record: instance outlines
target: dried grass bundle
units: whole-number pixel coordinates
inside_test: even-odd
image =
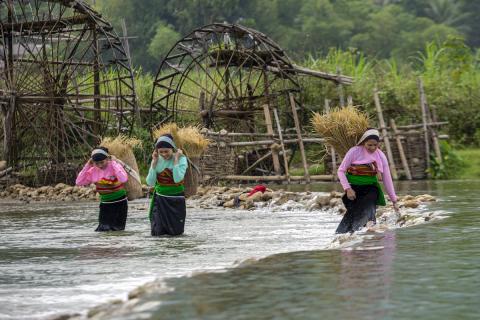
[[[183,150],[180,146],[180,139],[178,131],[179,129],[176,123],[168,123],[153,131],[153,136],[155,140],[159,138],[162,135],[167,134],[171,134],[176,145]]]
[[[109,149],[109,153],[121,159],[122,158],[131,152],[136,148],[140,148],[142,145],[142,141],[138,139],[134,138],[130,138],[124,135],[119,135],[116,137],[104,137],[101,141],[100,145]]]
[[[209,140],[205,138],[198,127],[191,126],[180,128],[174,123],[169,123],[153,131],[153,135],[156,140],[159,137],[164,134],[169,133],[171,134],[177,147],[183,150],[187,157],[191,158],[195,158],[199,157],[204,153],[208,146]]]
[[[341,108],[335,108],[332,112],[325,114],[314,113],[311,122],[314,128],[325,140],[325,144],[331,146],[342,156],[344,156],[350,148],[356,145],[358,141],[369,126],[369,120],[367,115],[361,112],[356,108],[352,106]]]
[[[130,138],[123,135],[120,135],[114,138],[110,137],[106,137],[102,139],[100,145],[108,148],[110,154],[114,156],[126,164],[135,171],[137,176],[139,172],[138,166],[133,151],[134,148],[138,148],[142,146],[142,141],[135,138]],[[135,179],[129,178],[125,185],[125,189],[127,190],[127,195],[129,200],[132,200],[143,197],[143,193],[141,184]]]

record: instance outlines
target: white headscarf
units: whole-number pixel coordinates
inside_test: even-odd
[[[378,130],[376,129],[368,129],[357,142],[357,146],[362,144],[367,137],[372,136],[376,136],[380,141],[380,134]]]

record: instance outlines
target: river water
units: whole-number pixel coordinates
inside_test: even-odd
[[[480,222],[478,197],[480,183],[471,181],[401,183],[397,185],[400,194],[430,193],[440,200],[419,210],[441,211],[449,215],[446,219],[413,227],[365,235],[362,242],[346,248],[323,250],[331,246],[334,231],[341,217],[332,212],[317,211],[273,212],[267,208],[255,211],[207,210],[189,208],[185,236],[173,238],[150,238],[144,201],[131,202],[126,231],[117,233],[93,233],[97,219],[97,203],[87,203],[14,205],[2,203],[0,213],[0,319],[40,319],[64,313],[85,313],[89,308],[112,299],[126,299],[128,291],[154,279],[161,279],[167,289],[144,295],[136,306],[107,318],[132,319],[336,319],[477,319],[480,296]],[[330,191],[334,187],[328,183],[308,187],[314,191]],[[293,186],[298,190],[306,186]]]

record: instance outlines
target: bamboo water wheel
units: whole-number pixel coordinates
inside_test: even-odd
[[[84,2],[72,0],[0,0],[0,103],[3,121],[3,156],[11,164],[58,167],[79,162],[78,156],[99,142],[100,137],[108,134],[129,133],[132,128],[135,115],[137,111],[132,71],[122,43],[110,24]]]
[[[200,123],[207,128],[244,132],[264,131],[262,127],[264,110],[264,104],[277,109],[282,121],[288,121],[290,106],[288,102],[288,93],[298,94],[300,90],[294,67],[282,49],[265,35],[255,30],[238,25],[214,23],[195,30],[176,43],[162,61],[155,79],[152,97],[152,109],[155,113],[154,124],[178,120],[180,113],[182,119]]]

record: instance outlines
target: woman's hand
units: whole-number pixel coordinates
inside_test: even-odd
[[[155,149],[152,154],[152,160],[154,161],[158,161],[159,156],[157,150],[158,149]]]
[[[351,188],[350,188],[346,190],[346,194],[348,199],[353,201],[354,200],[356,199],[356,195],[355,191]]]
[[[181,156],[183,155],[183,151],[181,149],[177,149],[176,153],[175,154],[175,163],[178,163],[178,161],[180,157]]]
[[[399,207],[398,202],[393,202],[393,206],[396,213],[399,213],[400,211]]]
[[[151,167],[154,168],[156,167],[159,157],[159,155],[157,149],[154,149],[153,153],[152,154],[152,160]]]

